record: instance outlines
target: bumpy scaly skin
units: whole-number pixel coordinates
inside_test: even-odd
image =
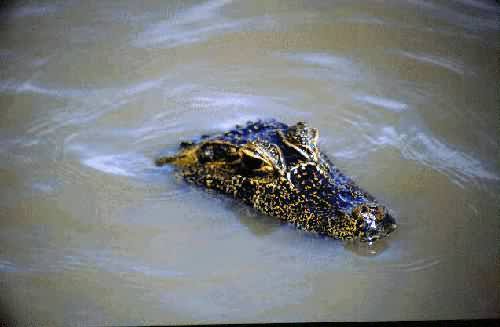
[[[293,224],[299,228],[340,239],[359,238],[364,241],[371,241],[387,235],[396,228],[394,220],[387,212],[385,207],[378,204],[373,197],[361,189],[350,179],[341,173],[319,149],[317,143],[318,131],[300,122],[290,127],[274,120],[249,122],[245,126],[238,126],[234,129],[223,134],[212,136],[203,136],[198,140],[181,143],[181,151],[175,157],[163,157],[156,160],[158,166],[169,163],[179,166],[182,176],[189,182],[230,195],[252,206],[263,213]]]

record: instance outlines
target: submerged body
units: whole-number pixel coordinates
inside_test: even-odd
[[[372,241],[390,234],[397,226],[385,207],[381,205],[369,194],[361,189],[349,178],[339,172],[326,155],[320,152],[317,142],[318,138],[318,130],[300,122],[292,126],[273,120],[248,122],[246,126],[239,126],[222,134],[213,136],[202,136],[198,141],[181,142],[181,150],[176,156],[158,158],[155,163],[159,166],[169,163],[178,167],[183,177],[188,181],[207,188],[214,189],[240,200],[267,215],[273,216],[293,224],[299,228],[340,239],[358,238],[363,241]]]

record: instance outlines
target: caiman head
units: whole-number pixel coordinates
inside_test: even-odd
[[[396,227],[395,221],[384,206],[377,203],[374,198],[362,190],[349,179],[338,171],[320,151],[318,145],[318,129],[308,127],[305,123],[299,123],[286,129],[277,129],[273,136],[266,139],[257,138],[244,144],[233,144],[222,139],[204,141],[197,145],[190,147],[173,159],[160,160],[160,163],[172,162],[184,168],[183,172],[185,177],[210,188],[216,188],[243,200],[266,214],[288,221],[303,229],[341,239],[358,239],[365,242],[371,242],[389,235]]]

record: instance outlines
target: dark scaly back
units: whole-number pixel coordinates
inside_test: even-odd
[[[227,141],[233,144],[240,145],[246,144],[248,142],[254,141],[258,139],[266,140],[271,143],[278,144],[278,138],[275,131],[279,130],[287,130],[289,126],[273,119],[268,120],[247,121],[246,125],[238,125],[234,128],[221,134],[208,135],[204,135],[199,139],[194,140],[192,143],[198,143],[199,141],[212,140],[222,140]]]

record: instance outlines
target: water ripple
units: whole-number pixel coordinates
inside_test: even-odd
[[[136,177],[144,174],[145,170],[149,168],[149,169],[154,167],[152,160],[140,154],[131,152],[129,153],[109,154],[103,155],[90,155],[89,157],[82,160],[83,164],[91,168],[108,174],[132,177]]]
[[[361,135],[365,142],[349,143],[349,147],[342,146],[332,154],[336,158],[342,158],[351,160],[388,146],[393,147],[399,150],[405,159],[416,161],[424,165],[449,177],[452,182],[463,188],[468,183],[477,183],[478,179],[494,181],[500,180],[500,176],[493,172],[487,169],[481,161],[470,154],[455,148],[448,144],[440,140],[428,132],[423,132],[417,128],[413,128],[402,132],[395,127],[390,125],[382,126],[375,126],[365,118],[358,120],[351,120],[347,118],[342,119],[349,123],[355,130],[364,130]]]
[[[169,20],[154,24],[148,28],[132,41],[133,45],[139,47],[159,46],[168,48],[200,42],[204,42],[213,36],[219,36],[230,31],[238,31],[245,28],[258,29],[273,26],[274,22],[270,17],[256,17],[248,19],[232,19],[225,17],[220,13],[224,7],[231,3],[231,0],[214,0],[191,8],[178,14]]]
[[[405,272],[414,272],[426,270],[440,264],[441,260],[438,258],[432,257],[426,258],[418,259],[408,263],[400,263],[388,264],[384,270],[386,269],[394,271]]]
[[[12,17],[19,18],[30,17],[34,17],[45,16],[56,12],[60,9],[60,5],[52,4],[40,5],[33,4],[29,4],[31,5],[26,5],[15,9],[9,13]]]
[[[408,105],[404,103],[391,99],[371,95],[363,94],[356,94],[353,98],[358,101],[386,109],[390,111],[399,113],[408,110]]]
[[[85,89],[51,88],[38,85],[30,81],[24,83],[19,86],[15,87],[16,92],[24,93],[24,92],[44,95],[54,97],[67,98],[71,100],[66,107],[54,108],[49,116],[37,119],[27,129],[27,134],[34,134],[29,137],[41,137],[51,133],[63,127],[71,125],[79,125],[92,122],[104,115],[121,108],[133,99],[138,96],[161,86],[166,79],[166,77],[154,80],[148,80],[129,85],[123,88]]]
[[[402,154],[405,158],[417,161],[452,178],[451,180],[462,187],[468,182],[474,181],[475,178],[491,180],[499,180],[500,178],[498,175],[485,169],[480,161],[469,154],[453,148],[437,139],[422,132],[418,132],[411,138],[406,139],[401,149]]]
[[[300,76],[308,78],[315,79],[319,78],[328,80],[332,80],[337,83],[340,81],[355,81],[362,80],[361,76],[362,76],[361,68],[357,62],[352,58],[346,57],[331,53],[323,52],[274,52],[275,56],[283,57],[287,60],[309,66],[307,70],[301,69],[300,72]]]
[[[475,32],[496,31],[500,30],[500,26],[498,23],[498,19],[497,15],[499,11],[498,6],[495,10],[489,11],[483,11],[480,15],[476,14],[466,14],[454,9],[452,9],[446,6],[445,2],[438,3],[432,3],[427,1],[413,0],[408,0],[407,2],[422,9],[427,10],[427,12],[430,16],[461,28]],[[467,5],[472,5],[479,9],[477,1],[468,1]]]
[[[457,61],[449,58],[445,58],[428,54],[418,53],[412,53],[405,51],[398,51],[399,54],[403,56],[414,60],[433,65],[444,68],[448,70],[457,74],[462,75],[465,73],[465,69],[464,64]],[[468,74],[472,73],[470,67],[468,67],[467,72]]]

